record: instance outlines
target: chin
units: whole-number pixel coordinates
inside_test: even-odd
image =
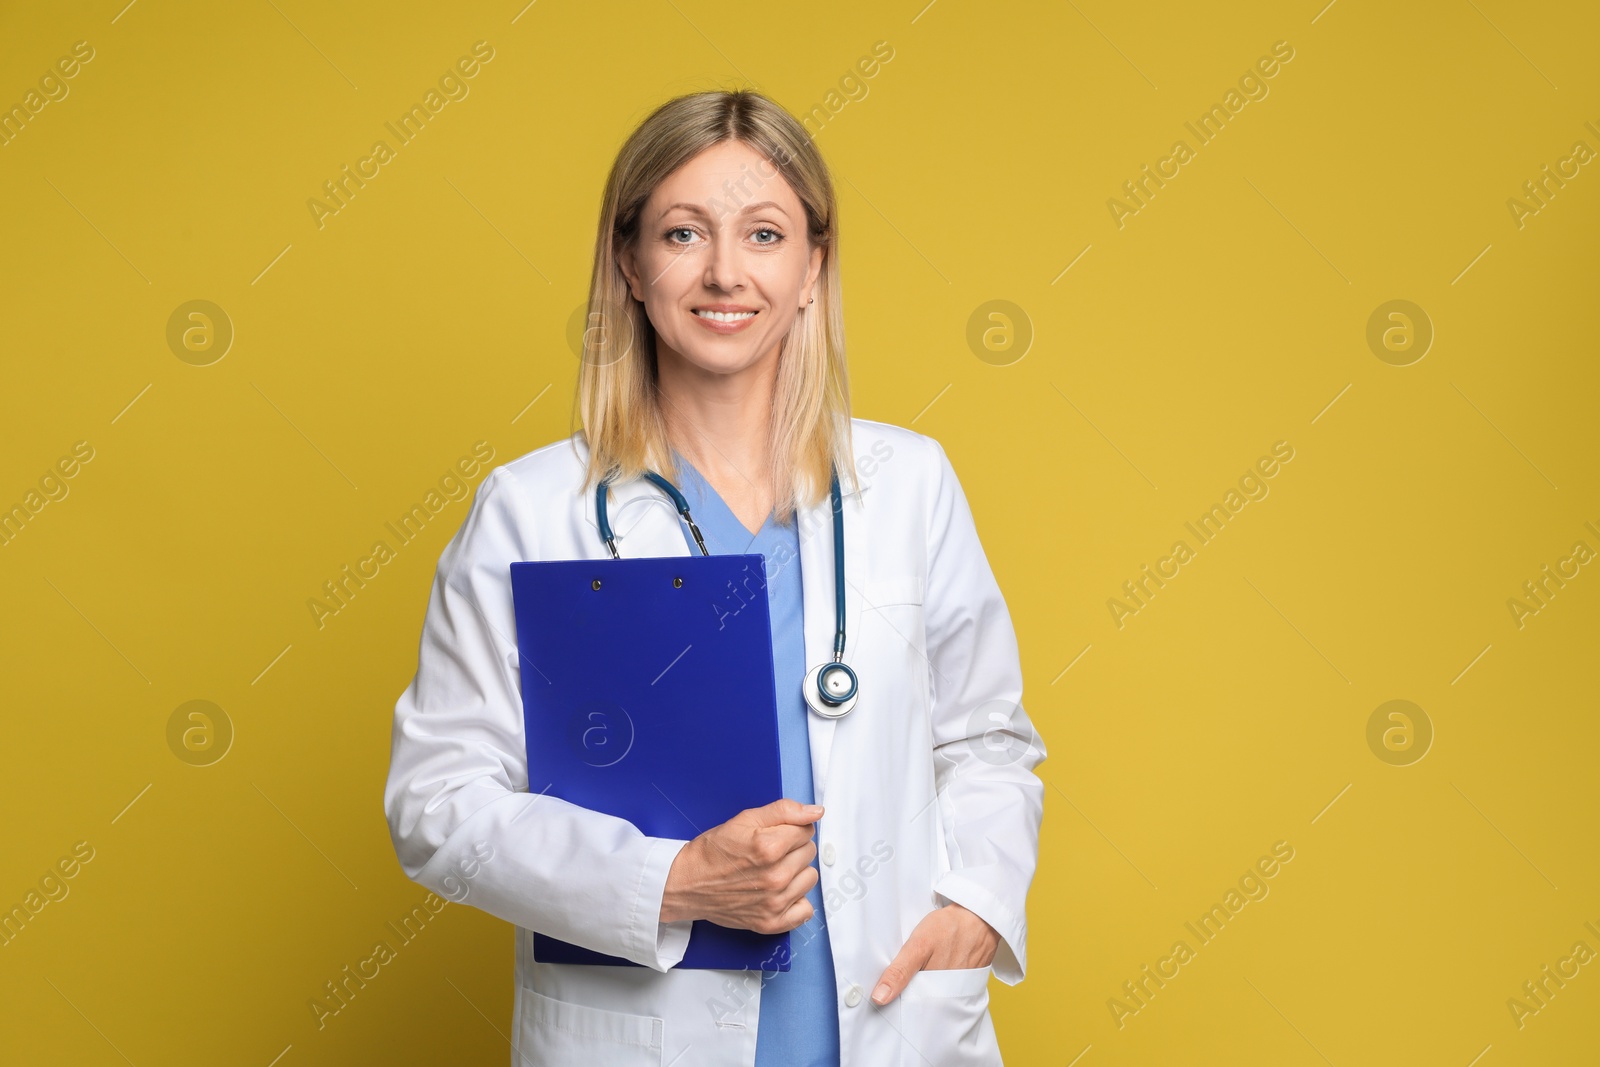
[[[696,339],[696,345],[681,347],[668,343],[684,362],[700,370],[723,374],[734,373],[745,369],[759,361],[758,353],[766,351],[768,346],[766,340],[740,337],[736,343],[706,344],[703,339]]]
[[[756,358],[744,350],[734,353],[716,353],[712,354],[692,353],[685,356],[685,360],[692,365],[704,371],[722,374],[730,374],[742,371],[757,362]]]

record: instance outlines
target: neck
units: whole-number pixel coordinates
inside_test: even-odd
[[[658,350],[658,386],[670,444],[706,478],[722,484],[744,484],[759,493],[770,489],[768,436],[778,362],[776,352],[740,371],[726,374],[701,369],[661,344]]]

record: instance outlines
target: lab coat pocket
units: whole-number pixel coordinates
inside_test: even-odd
[[[561,1067],[602,1063],[610,1067],[662,1067],[663,1020],[659,1017],[630,1014],[557,1000],[524,986],[521,1019],[519,1025],[519,1062],[534,1067]]]
[[[897,604],[913,604],[920,605],[924,603],[924,580],[918,575],[905,575],[896,577],[875,578],[867,581],[863,593],[867,609]]]
[[[862,590],[862,660],[870,660],[874,655],[891,657],[889,662],[895,662],[895,657],[910,663],[923,664],[924,632],[924,582],[920,576],[904,576],[868,579]]]
[[[993,968],[987,967],[916,971],[902,992],[902,1063],[907,1067],[934,1067],[1001,1064],[998,1046],[989,1012],[988,982]]]

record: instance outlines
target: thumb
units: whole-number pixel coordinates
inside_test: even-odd
[[[814,823],[822,815],[824,808],[820,805],[804,805],[790,798],[781,798],[761,807],[751,809],[751,813],[760,826],[772,826],[789,824],[806,825]]]
[[[926,944],[915,931],[882,974],[872,996],[872,1001],[880,1006],[886,1005],[901,993],[913,975],[922,969],[932,956],[932,946]]]

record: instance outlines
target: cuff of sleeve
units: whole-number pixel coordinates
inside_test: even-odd
[[[654,839],[641,870],[629,936],[638,948],[633,960],[658,971],[665,972],[680,962],[688,946],[693,920],[664,923],[660,919],[666,881],[673,862],[687,841],[660,838]]]
[[[936,882],[933,890],[942,903],[953,903],[961,905],[980,917],[998,932],[1001,939],[992,965],[995,976],[1007,985],[1016,985],[1024,979],[1026,967],[1026,921],[986,887],[956,871],[945,872]]]

